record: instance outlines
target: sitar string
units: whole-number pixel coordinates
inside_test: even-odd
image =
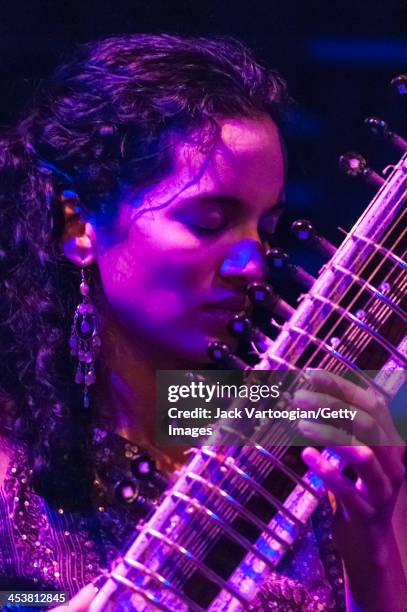
[[[355,326],[354,326],[349,335],[344,334],[344,341],[354,341],[349,352],[346,349],[346,343],[344,346],[344,350],[341,349],[341,353],[348,357],[353,359],[357,352],[365,348],[371,338],[367,332]],[[369,312],[370,317],[376,316],[378,320],[374,323],[383,323],[385,318],[388,318],[392,313],[391,307],[384,303],[378,304],[377,302],[377,309],[375,304]],[[405,289],[407,282],[402,280],[403,275],[403,271],[401,271],[399,277],[394,279],[394,283],[399,283],[401,291]],[[326,360],[337,361],[334,356],[327,354],[323,359],[321,365],[322,366]],[[356,338],[358,331],[362,332],[359,338]],[[401,302],[401,299],[396,299],[397,303]],[[370,304],[367,301],[367,306]]]
[[[339,314],[338,318],[333,326],[326,335],[333,336],[335,331],[338,327],[344,320],[345,314]],[[379,266],[370,276],[367,280],[367,282],[371,282],[374,277],[378,272],[385,264],[389,262],[388,257],[384,257],[381,262]],[[358,299],[362,296],[365,289],[361,286],[357,295],[355,295],[350,304],[346,308],[347,311],[350,311],[352,307]],[[313,360],[318,353],[318,349],[316,349],[308,361],[307,364],[308,366]],[[391,249],[394,249],[397,245],[404,237],[405,231],[398,239]],[[350,323],[347,331],[352,330],[352,324],[357,327],[355,323]],[[391,272],[397,269],[397,265],[395,265]],[[391,306],[385,305],[385,307],[391,310]],[[363,330],[366,335],[369,331]],[[345,331],[344,338],[345,340],[347,337]],[[353,280],[353,285],[357,284]],[[343,297],[347,296],[346,295],[347,291]],[[348,291],[351,287],[349,285]],[[353,330],[356,331],[354,326]],[[404,273],[401,271],[401,275]],[[361,274],[359,271],[359,275]]]
[[[313,311],[309,325],[312,326],[312,323],[315,322],[316,317],[321,313],[323,306],[319,305]],[[376,254],[374,250],[358,272],[360,276]],[[320,330],[324,323],[322,320],[313,332],[315,336]],[[356,283],[352,280],[348,287],[346,289],[343,298]],[[394,229],[390,227],[387,233],[383,238],[383,243],[378,242],[381,246],[388,237],[388,234]],[[383,258],[380,264],[379,269],[387,262],[387,255],[383,257]],[[342,276],[333,286],[333,290],[338,287],[339,283],[343,280]],[[299,342],[299,338],[293,338],[293,347]],[[403,210],[402,214],[402,218],[406,215],[406,210]],[[396,242],[396,245],[403,236],[403,233]],[[333,330],[329,330],[331,335],[336,327],[334,326]],[[358,297],[362,294],[360,287]],[[308,360],[306,365],[309,365],[312,361]],[[394,213],[389,211],[389,212],[387,216]],[[340,316],[341,320],[343,320],[343,315]],[[362,249],[359,256],[360,256],[364,249]],[[390,250],[394,249],[395,244]],[[399,201],[396,204],[398,207]],[[314,351],[313,358],[315,355]],[[383,223],[387,220],[385,219]]]

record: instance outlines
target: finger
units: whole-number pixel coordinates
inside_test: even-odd
[[[356,438],[372,448],[385,473],[396,486],[399,486],[404,472],[403,466],[404,448],[404,442],[400,439],[400,444],[396,446],[391,442],[385,432],[370,415],[359,409],[353,423],[353,433]]]
[[[355,470],[359,477],[360,481],[357,487],[362,496],[366,498],[370,505],[378,509],[386,506],[392,502],[397,491],[394,488],[377,457],[372,449],[366,446],[341,446],[335,448],[335,452],[349,465]]]
[[[387,444],[390,442],[386,432],[370,414],[360,409],[358,409],[355,417],[352,423],[353,427],[352,431],[356,438],[360,440],[365,444],[374,447]]]
[[[306,390],[298,390],[294,395],[294,399],[296,403],[300,408],[317,410],[321,407],[329,408],[329,413],[333,415],[338,414],[336,426],[343,425],[355,435],[359,440],[368,445],[372,445],[388,444],[391,442],[386,432],[372,415],[341,400],[325,393]]]
[[[306,370],[313,387],[316,391],[332,395],[356,407],[361,408],[379,420],[382,417],[389,415],[387,404],[383,395],[373,388],[364,389],[344,377],[330,372],[319,370]]]
[[[298,421],[298,427],[302,434],[321,445],[327,445],[335,447],[344,445],[349,446],[355,444],[362,444],[362,442],[358,440],[351,434],[343,430],[333,426],[319,422],[302,419]]]
[[[351,519],[371,518],[374,514],[374,510],[349,480],[314,448],[306,447],[302,452],[302,457],[304,461],[313,473],[317,475],[323,482],[326,488],[330,490],[335,496],[338,502],[342,504],[347,516]]]
[[[404,446],[378,446],[374,448],[377,457],[381,464],[384,471],[395,489],[399,490],[400,487],[405,479],[404,450],[405,450]]]
[[[322,390],[316,391],[301,389],[294,393],[293,398],[297,406],[307,409],[316,409],[324,407],[329,408],[331,412],[336,411],[341,419],[355,419],[359,417],[362,425],[363,418],[362,413],[366,414],[374,421],[375,425],[370,421],[364,421],[366,427],[366,433],[372,435],[371,442],[368,437],[362,441],[368,444],[404,445],[395,427],[389,411],[386,405],[375,405],[375,400],[366,391],[366,404],[361,406],[355,403],[350,402],[337,395],[332,395]],[[383,432],[378,433],[379,426]],[[356,412],[356,417],[351,414]],[[354,421],[348,423],[354,425]]]
[[[316,443],[329,446],[347,463],[351,466],[362,480],[363,484],[359,491],[365,492],[369,502],[374,506],[389,503],[397,493],[404,479],[404,465],[402,459],[402,454],[399,447],[378,447],[372,448],[368,447],[352,435],[329,425],[309,421],[299,420],[298,426],[302,434],[310,438]]]
[[[89,606],[97,594],[98,589],[91,583],[81,589],[73,598],[69,600],[68,606],[59,606],[55,608],[51,608],[53,612],[67,612],[68,609],[71,612],[86,612]]]
[[[301,432],[320,444],[325,444],[332,448],[347,464],[351,465],[361,479],[364,485],[363,491],[365,491],[368,502],[375,506],[390,502],[392,498],[395,488],[391,479],[387,476],[385,471],[374,450],[362,444],[359,440],[345,432],[328,425],[306,421],[299,421],[299,427]]]
[[[357,411],[353,421],[344,422],[352,426],[352,433],[355,439],[333,438],[331,443],[346,445],[363,443],[373,448],[384,470],[395,484],[399,482],[402,469],[403,456],[405,445],[395,428],[390,415],[386,408],[389,418],[387,422],[382,418],[380,423],[373,415],[366,412],[362,409],[345,405],[352,412]],[[294,399],[299,407],[317,410],[321,407],[328,407],[332,410],[339,410],[344,406],[342,401],[327,394],[306,390],[297,390],[294,395]]]
[[[399,486],[404,472],[403,463],[405,443],[400,439],[400,444],[394,445],[394,442],[389,440],[389,437],[384,429],[368,414],[359,409],[353,423],[353,428],[352,433],[355,438],[355,442],[360,441],[365,445],[369,446],[374,452],[384,472],[395,485]]]

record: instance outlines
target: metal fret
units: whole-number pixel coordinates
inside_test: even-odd
[[[318,497],[317,493],[313,490],[311,486],[299,476],[296,472],[286,465],[279,459],[258,443],[254,444],[252,440],[240,432],[235,430],[227,425],[221,424],[219,427],[224,430],[231,432],[243,442],[245,442],[254,449],[264,455],[274,466],[279,468],[289,479],[308,490],[312,494]]]
[[[370,245],[377,251],[381,253],[386,257],[398,265],[400,265],[403,269],[407,269],[407,262],[406,262],[398,256],[388,249],[381,245],[380,245],[373,240],[365,236],[363,236],[355,232],[351,234],[343,230],[345,233],[353,239],[356,239]]]
[[[110,576],[118,583],[124,586],[134,593],[138,595],[143,599],[150,604],[153,603],[156,608],[165,612],[173,612],[173,610],[160,602],[154,594],[150,592],[143,588],[137,586],[131,581],[124,576],[116,572],[112,572]]]
[[[315,293],[308,295],[308,297],[313,300],[317,300],[330,306],[334,310],[338,311],[344,318],[350,321],[359,327],[368,334],[375,340],[396,359],[402,365],[407,366],[407,359],[398,351],[396,347],[389,342],[380,334],[366,324],[344,308],[319,294]]]
[[[257,492],[267,501],[273,506],[286,515],[291,522],[298,527],[303,527],[303,523],[285,507],[283,503],[263,487],[252,477],[234,463],[233,457],[227,457],[225,460],[215,452],[209,450],[204,446],[201,450],[206,453],[217,459],[221,465],[241,478]]]
[[[271,355],[268,351],[265,356],[268,360],[268,361],[271,366],[273,361],[274,361],[279,364],[284,366],[287,369],[294,371],[300,372],[301,370],[294,365],[289,362],[285,359],[271,353]]]
[[[216,494],[224,501],[228,503],[232,507],[240,514],[246,518],[259,528],[284,546],[288,546],[288,544],[273,531],[268,525],[239,502],[233,497],[227,491],[212,483],[208,480],[192,472],[188,472],[187,476]]]
[[[388,400],[391,398],[387,392],[375,382],[375,380],[366,375],[356,364],[337,351],[327,343],[309,332],[299,328],[294,325],[288,325],[289,331],[293,331],[299,335],[303,335],[317,345],[320,349],[325,351],[330,354],[353,371],[370,386],[374,387],[378,391]]]
[[[192,498],[185,494],[179,492],[175,492],[170,494],[183,501],[194,508],[197,512],[205,515],[213,521],[217,526],[221,528],[223,532],[227,534],[229,538],[237,543],[248,552],[249,552],[256,556],[268,566],[272,569],[273,567],[269,557],[263,553],[245,537],[228,524],[215,513],[197,500]],[[274,538],[274,533],[272,537]]]
[[[391,309],[405,322],[407,322],[407,314],[391,299],[372,285],[366,280],[356,274],[345,268],[339,264],[331,264],[331,267],[349,276],[359,285],[364,289],[366,289],[372,296],[376,297],[386,304]]]
[[[288,475],[290,479],[297,483],[297,485],[301,486],[315,497],[319,499],[318,493],[302,478],[297,474],[290,468],[281,462],[278,458],[273,455],[262,446],[256,443],[255,447],[258,451],[265,455],[269,460],[272,463]]]
[[[204,609],[199,606],[177,588],[169,581],[157,572],[152,570],[141,563],[127,556],[122,559],[128,565],[144,574],[156,582],[161,586],[173,593],[178,599],[187,605],[192,612],[204,612]]]
[[[143,529],[143,533],[147,534],[156,539],[161,541],[174,551],[185,558],[196,568],[211,581],[221,588],[225,590],[244,606],[248,605],[248,600],[212,570],[202,562],[184,547],[175,542],[160,532],[146,525]]]

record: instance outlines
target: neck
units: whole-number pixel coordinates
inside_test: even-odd
[[[103,379],[99,381],[96,402],[98,408],[97,421],[111,430],[148,450],[159,459],[172,463],[181,461],[186,448],[174,447],[159,448],[155,441],[155,378],[157,369],[186,369],[189,365],[167,354],[161,347],[154,351],[151,342],[143,341],[139,338],[135,341],[113,316],[109,315],[106,320],[102,334],[102,350],[101,361],[103,368]]]

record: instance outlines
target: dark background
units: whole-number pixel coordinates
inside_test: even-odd
[[[121,33],[166,31],[194,34],[219,33],[239,37],[254,49],[261,60],[282,71],[299,106],[292,118],[288,139],[290,166],[288,196],[290,215],[286,218],[307,217],[316,221],[319,228],[335,243],[340,241],[337,225],[349,228],[367,204],[373,192],[370,188],[341,176],[337,170],[337,157],[346,150],[362,151],[377,170],[398,160],[399,154],[369,134],[363,124],[364,117],[370,114],[382,116],[400,133],[407,104],[397,97],[388,85],[391,78],[407,68],[407,1],[343,0],[339,2],[308,0],[249,0],[245,1],[151,0],[85,0],[68,2],[61,0],[2,1],[0,9],[0,124],[4,125],[13,121],[28,101],[35,86],[77,43]],[[309,252],[305,257],[309,268],[314,271],[322,262]],[[294,258],[301,256],[301,250],[294,249]]]

